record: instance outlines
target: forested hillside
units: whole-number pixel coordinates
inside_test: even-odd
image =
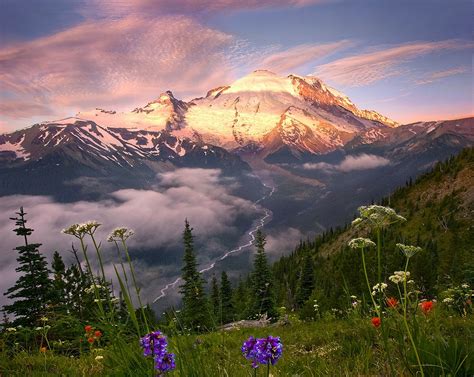
[[[474,149],[470,148],[462,151],[459,155],[436,165],[432,171],[421,176],[415,181],[410,180],[404,187],[398,189],[389,197],[383,199],[381,204],[392,207],[408,221],[394,225],[383,231],[382,238],[383,249],[382,261],[385,278],[397,270],[403,269],[404,257],[396,247],[397,243],[416,245],[422,247],[422,251],[413,257],[410,268],[413,278],[418,282],[425,297],[432,297],[448,287],[463,282],[474,283],[474,234],[473,230],[474,198]],[[365,281],[361,273],[362,269],[360,254],[348,247],[348,241],[355,237],[368,237],[375,241],[375,234],[362,230],[347,226],[341,229],[331,230],[313,240],[301,242],[291,255],[283,257],[273,266],[278,302],[285,307],[295,309],[304,307],[302,316],[313,316],[315,299],[320,311],[339,308],[347,305],[353,295],[363,298],[366,291]],[[367,253],[368,276],[374,281],[375,271],[375,253]]]

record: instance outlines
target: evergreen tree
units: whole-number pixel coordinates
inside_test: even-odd
[[[247,286],[243,280],[239,276],[239,281],[233,295],[233,301],[236,315],[236,319],[243,319],[247,315],[248,311],[248,306],[249,296]]]
[[[296,299],[297,305],[300,307],[308,300],[315,287],[315,283],[314,274],[313,264],[311,254],[307,252],[304,259],[303,266],[301,272],[297,290]]]
[[[261,315],[265,314],[270,318],[275,319],[277,315],[275,304],[274,285],[271,273],[266,256],[265,249],[266,240],[262,232],[258,229],[255,239],[255,244],[257,251],[254,262],[254,270],[252,276],[252,284],[253,302],[251,315]]]
[[[29,244],[28,238],[34,230],[26,227],[27,220],[25,218],[26,214],[21,206],[16,218],[11,218],[17,227],[14,231],[19,237],[23,237],[24,245],[15,248],[19,254],[17,258],[19,265],[15,270],[21,274],[14,286],[7,290],[5,294],[10,299],[14,301],[13,303],[4,307],[5,312],[15,315],[14,325],[33,326],[44,312],[49,302],[51,290],[51,283],[45,257],[37,250],[42,244]]]
[[[184,283],[180,288],[180,292],[183,297],[182,323],[190,329],[202,331],[211,328],[211,317],[207,298],[204,289],[204,281],[197,268],[197,264],[194,250],[192,230],[188,221],[186,219],[185,224],[185,229],[183,233],[184,249],[184,265],[182,269],[182,279]]]
[[[223,271],[221,275],[221,285],[220,289],[221,307],[221,315],[222,323],[227,323],[232,322],[235,318],[235,311],[233,301],[233,292],[231,284],[225,271]]]
[[[67,313],[68,295],[66,288],[67,284],[66,279],[66,267],[60,254],[56,250],[53,255],[53,260],[51,266],[53,274],[52,286],[51,299],[51,304],[56,312],[63,313]]]
[[[217,279],[214,275],[211,284],[211,297],[210,297],[212,305],[213,311],[214,316],[217,322],[220,323],[221,317],[221,300],[218,283]]]

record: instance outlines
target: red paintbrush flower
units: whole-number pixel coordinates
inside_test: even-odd
[[[398,304],[398,300],[395,298],[393,297],[391,297],[386,300],[388,307],[393,308],[395,308]]]
[[[101,331],[98,330],[94,332],[94,336],[97,338],[100,338],[102,335]]]
[[[89,337],[91,338],[88,338],[88,342],[91,344],[94,343],[95,339],[93,337]]]
[[[378,317],[373,317],[371,320],[373,326],[377,328],[381,325],[381,319]]]
[[[91,332],[93,328],[92,327],[91,325],[86,325],[85,328],[84,328],[87,333]]]
[[[433,308],[434,304],[433,301],[425,301],[420,304],[421,310],[422,310],[424,314],[428,314]]]

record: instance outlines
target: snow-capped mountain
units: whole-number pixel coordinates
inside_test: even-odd
[[[99,194],[108,190],[126,187],[144,188],[150,186],[158,172],[171,170],[177,167],[195,167],[218,168],[225,174],[236,176],[244,175],[251,169],[240,158],[219,147],[174,136],[167,130],[159,131],[103,127],[92,121],[76,118],[69,118],[58,121],[41,123],[9,134],[0,135],[0,195],[24,193],[59,195],[59,199],[84,198],[89,193]],[[88,187],[94,182],[95,187]],[[76,182],[77,178],[83,181]]]
[[[258,150],[263,156],[282,148],[287,149],[295,154],[304,153],[320,154],[339,148],[367,129],[383,129],[397,126],[397,123],[373,111],[361,110],[345,95],[326,85],[318,78],[310,76],[304,77],[293,75],[282,77],[268,71],[255,71],[227,86],[223,86],[210,90],[205,97],[194,99],[187,103],[176,99],[170,91],[161,94],[159,98],[143,107],[127,113],[97,109],[91,112],[83,112],[78,114],[81,118],[88,119],[107,127],[132,128],[157,131],[166,130],[179,137],[184,137],[222,147],[232,151]]]

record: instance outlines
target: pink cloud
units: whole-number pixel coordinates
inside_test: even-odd
[[[455,68],[439,71],[429,73],[420,79],[416,81],[417,84],[422,85],[428,84],[433,82],[438,81],[443,78],[468,72],[468,68],[466,67],[458,67],[456,68]]]
[[[85,14],[89,16],[94,16],[99,10],[104,16],[115,17],[132,14],[167,14],[171,13],[188,14],[220,12],[269,8],[298,7],[302,7],[330,1],[331,0],[242,0],[240,1],[234,0],[137,0],[123,1],[125,0],[110,0],[106,1],[98,0],[90,0],[85,10]]]
[[[294,70],[317,59],[330,55],[344,48],[349,47],[352,43],[347,40],[343,40],[334,43],[318,44],[302,44],[286,50],[273,53],[266,57],[259,64],[259,68],[267,69],[276,73],[285,74],[294,72]]]
[[[1,109],[3,115],[14,117],[51,113],[62,107],[76,108],[102,106],[142,104],[167,89],[172,89],[183,95],[193,95],[203,93],[210,87],[229,81],[230,75],[227,61],[222,51],[234,42],[233,37],[225,33],[212,29],[184,16],[169,16],[152,19],[132,16],[116,20],[90,21],[53,35],[27,42],[14,44],[0,50],[0,83],[4,96],[10,98]]]
[[[315,74],[325,80],[329,80],[341,85],[350,86],[364,86],[393,76],[397,76],[407,72],[407,69],[402,66],[406,62],[415,58],[432,53],[460,49],[470,49],[474,47],[472,42],[456,40],[446,40],[435,42],[423,42],[411,43],[364,53],[340,59],[317,67]]]

